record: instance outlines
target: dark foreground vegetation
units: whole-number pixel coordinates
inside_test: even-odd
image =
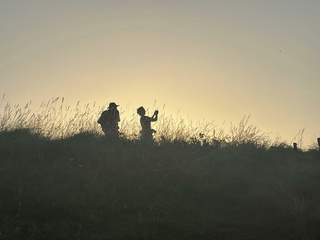
[[[221,141],[208,143],[196,138],[191,141],[168,141],[164,138],[154,145],[144,145],[135,140],[122,139],[118,142],[107,142],[98,134],[83,133],[59,140],[47,139],[28,130],[15,129],[10,131],[1,131],[0,139],[0,239],[78,239],[91,240],[114,239],[164,239],[181,240],[204,239],[225,240],[264,239],[313,240],[320,239],[320,154],[319,150],[295,151],[285,144],[270,148],[259,144],[232,142],[223,145]]]

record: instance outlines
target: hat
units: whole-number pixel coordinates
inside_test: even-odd
[[[109,102],[109,105],[108,109],[115,108],[119,106],[119,104],[118,106],[115,102],[111,102],[110,104]]]

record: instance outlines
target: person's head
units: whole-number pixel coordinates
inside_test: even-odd
[[[115,102],[111,102],[110,104],[109,102],[109,106],[108,109],[113,110],[111,109],[116,109],[119,105],[118,106]]]
[[[146,113],[145,109],[141,106],[141,108],[140,106],[137,110],[137,112],[140,116],[144,116]]]

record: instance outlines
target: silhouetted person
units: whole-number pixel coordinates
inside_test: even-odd
[[[140,122],[142,129],[140,132],[141,136],[140,137],[141,141],[143,141],[148,142],[153,141],[153,133],[157,132],[153,129],[151,129],[151,122],[153,122],[157,121],[158,117],[158,110],[155,111],[152,117],[145,116],[146,112],[144,108],[142,106],[137,109],[137,112],[140,116]]]
[[[100,124],[103,131],[106,137],[110,139],[118,139],[119,137],[119,131],[118,122],[120,122],[120,118],[118,109],[116,108],[120,105],[117,105],[113,102],[111,102],[107,110],[103,111],[99,119],[98,118],[98,123]]]

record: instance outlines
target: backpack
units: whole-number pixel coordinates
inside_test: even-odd
[[[107,125],[112,126],[117,125],[118,119],[118,114],[117,110],[116,112],[108,110],[104,111],[103,111],[100,117],[97,122],[101,125]]]
[[[101,125],[105,124],[107,119],[108,111],[103,111],[99,119],[98,119],[97,123]]]

